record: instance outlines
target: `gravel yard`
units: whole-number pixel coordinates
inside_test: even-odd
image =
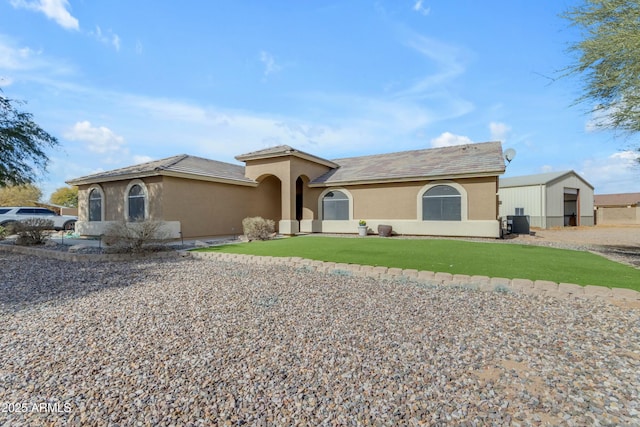
[[[307,271],[303,268],[188,259],[110,263],[73,263],[0,252],[0,331],[0,425],[284,425],[640,425],[640,310],[623,309],[603,302],[474,290]]]

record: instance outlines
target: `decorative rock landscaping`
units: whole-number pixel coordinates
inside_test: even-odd
[[[636,291],[527,281],[328,263],[292,258],[287,259],[208,253],[182,257],[95,262],[94,258],[75,258],[76,262],[2,251],[0,286],[0,425],[286,425],[636,425],[640,423],[640,310],[630,308],[639,302]],[[63,254],[70,257],[103,255]]]

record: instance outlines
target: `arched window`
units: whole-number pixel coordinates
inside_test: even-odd
[[[422,219],[432,221],[461,221],[461,194],[454,187],[447,185],[436,185],[425,192],[422,198]]]
[[[327,193],[322,200],[322,206],[323,220],[349,220],[349,199],[347,195],[340,191],[335,190]]]
[[[143,188],[138,184],[134,184],[130,189],[128,195],[128,217],[129,221],[143,221],[145,218],[145,194]]]
[[[90,191],[89,196],[89,201],[88,206],[89,204],[88,221],[102,221],[102,196],[101,191],[95,188]]]

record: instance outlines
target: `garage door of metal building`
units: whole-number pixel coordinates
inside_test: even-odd
[[[578,226],[580,221],[580,212],[579,193],[579,189],[575,188],[568,188],[564,187],[564,226]]]

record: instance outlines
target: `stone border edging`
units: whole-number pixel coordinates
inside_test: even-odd
[[[284,265],[303,268],[323,273],[341,273],[361,277],[368,277],[394,280],[402,279],[428,283],[444,286],[457,286],[484,291],[511,291],[525,294],[550,296],[558,298],[575,298],[595,299],[626,306],[630,308],[640,308],[640,292],[625,288],[612,288],[590,285],[584,286],[568,283],[559,283],[542,280],[491,278],[487,276],[473,276],[409,269],[318,261],[299,257],[278,257],[223,253],[205,252],[187,252],[190,256],[195,258],[248,263]]]
[[[225,253],[182,251],[157,252],[138,254],[82,254],[56,251],[30,247],[0,244],[0,251],[17,253],[74,262],[102,262],[151,259],[175,259],[187,257],[247,263],[284,265],[303,268],[323,273],[339,273],[362,277],[368,277],[394,280],[403,279],[445,286],[457,286],[484,291],[510,291],[533,295],[542,295],[560,298],[580,298],[601,300],[630,308],[640,308],[640,292],[625,288],[613,288],[589,285],[584,286],[568,283],[559,283],[542,280],[491,278],[487,276],[474,276],[410,269],[319,261],[297,257],[275,257]]]

